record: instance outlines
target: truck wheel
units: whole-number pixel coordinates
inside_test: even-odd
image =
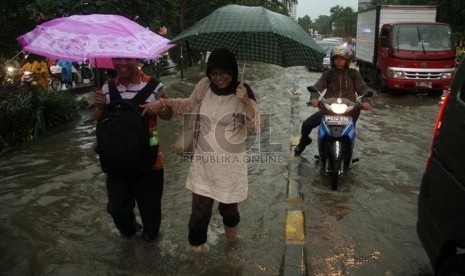
[[[388,87],[386,85],[382,77],[382,75],[380,71],[378,70],[376,74],[377,74],[376,78],[377,86],[380,92],[383,93],[388,93],[390,92]]]
[[[365,79],[366,71],[366,70],[365,66],[363,62],[359,62],[359,71],[362,77]]]
[[[437,275],[440,276],[465,276],[465,255],[461,254],[462,255],[455,255],[447,259],[441,266],[438,271]]]
[[[433,90],[429,90],[428,92],[428,96],[437,96],[442,95],[443,91],[439,89],[435,89]]]

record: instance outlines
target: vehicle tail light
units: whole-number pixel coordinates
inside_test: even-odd
[[[429,171],[430,166],[432,162],[435,142],[437,135],[441,127],[443,116],[450,97],[450,92],[448,92],[445,96],[441,107],[439,111],[433,131],[433,138],[431,146],[430,154],[426,165],[426,171]]]

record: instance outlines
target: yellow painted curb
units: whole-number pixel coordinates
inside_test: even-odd
[[[302,211],[288,211],[287,214],[286,219],[285,236],[286,244],[304,244],[304,237],[305,239],[304,230],[304,215]]]
[[[291,146],[295,146],[299,143],[301,135],[302,134],[293,134],[290,139]]]

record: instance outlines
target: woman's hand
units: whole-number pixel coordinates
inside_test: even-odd
[[[248,95],[247,90],[243,83],[241,83],[237,86],[236,91],[236,96],[238,99],[240,101],[245,104],[249,103],[249,99]]]
[[[141,115],[144,116],[145,114],[152,115],[157,115],[160,111],[162,108],[162,103],[158,100],[155,101],[141,105],[139,106],[144,109],[143,110]]]

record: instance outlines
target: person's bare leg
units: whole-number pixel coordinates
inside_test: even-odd
[[[233,227],[229,227],[225,225],[224,226],[226,238],[229,243],[231,243],[235,242],[237,236],[238,230],[238,226]]]
[[[209,248],[207,244],[204,244],[196,246],[191,246],[192,252],[196,254],[198,254],[207,253],[209,250]]]

